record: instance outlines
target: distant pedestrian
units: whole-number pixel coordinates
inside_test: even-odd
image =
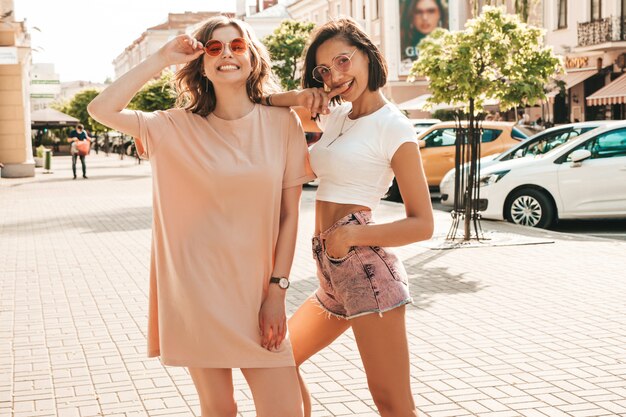
[[[72,130],[67,140],[70,144],[71,142],[70,151],[72,158],[72,165],[73,179],[77,179],[76,168],[77,159],[80,158],[82,169],[83,178],[87,180],[86,169],[86,164],[85,157],[89,152],[91,139],[87,134],[82,124],[78,124],[75,130]]]
[[[109,150],[110,144],[109,133],[107,130],[104,135],[104,141],[103,146],[105,154],[108,158],[109,154]]]

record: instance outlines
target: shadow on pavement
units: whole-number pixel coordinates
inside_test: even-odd
[[[83,215],[74,217],[68,216],[62,216],[39,219],[13,223],[5,223],[0,229],[1,235],[16,234],[22,234],[26,233],[34,235],[48,233],[52,230],[59,230],[70,231],[75,230],[81,233],[101,233],[127,231],[133,231],[151,229],[152,215],[152,206],[145,207],[132,207],[132,208],[90,213],[87,217]]]
[[[82,178],[82,174],[78,174],[78,177],[75,181],[71,176],[67,177],[61,177],[46,179],[37,179],[37,181],[25,182],[14,184],[10,184],[9,187],[18,187],[38,183],[58,183],[69,182],[90,181],[88,182],[107,180],[128,181],[148,178],[152,175],[101,175],[93,176],[88,173],[88,179],[86,180]]]
[[[405,266],[408,274],[411,294],[413,298],[415,308],[426,309],[433,303],[432,297],[437,294],[445,294],[476,293],[484,288],[479,281],[469,281],[465,279],[463,273],[459,274],[451,273],[447,267],[427,267],[428,263],[437,259],[447,253],[439,251],[428,251],[404,261]]]

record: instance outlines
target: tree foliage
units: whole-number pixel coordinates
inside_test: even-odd
[[[411,71],[412,76],[423,75],[429,79],[433,103],[469,103],[471,99],[475,105],[475,111],[482,112],[484,101],[488,99],[498,99],[502,108],[508,108],[522,104],[532,105],[541,99],[545,99],[544,86],[550,82],[551,78],[562,72],[562,64],[550,48],[543,45],[543,30],[523,24],[517,15],[506,14],[501,8],[486,6],[479,17],[468,21],[464,31],[450,32],[439,28],[419,44],[420,54]]]
[[[296,89],[300,84],[300,77],[298,77],[298,72],[302,55],[310,34],[315,26],[313,23],[301,22],[290,20],[284,20],[281,24],[274,32],[263,39],[263,42],[269,51],[273,64],[273,71],[279,77],[282,87],[287,90]]]
[[[506,14],[501,7],[485,6],[481,15],[468,21],[463,31],[449,32],[443,29],[437,29],[419,43],[419,59],[413,65],[411,76],[422,75],[428,78],[432,95],[429,101],[433,103],[462,104],[469,121],[466,129],[459,124],[456,146],[455,165],[455,183],[461,190],[455,189],[455,213],[461,213],[464,220],[464,241],[471,238],[470,228],[473,221],[479,240],[478,205],[474,203],[478,197],[479,164],[481,139],[480,118],[485,101],[489,99],[498,99],[501,107],[505,109],[522,104],[532,105],[546,96],[545,87],[554,76],[562,72],[562,64],[549,47],[542,46],[543,31],[521,22],[519,16]],[[448,236],[455,239],[457,222],[453,220],[453,228]],[[469,163],[469,169],[465,169],[465,163]]]
[[[87,106],[99,93],[99,91],[95,89],[86,89],[77,93],[69,102],[56,106],[57,109],[62,112],[78,119],[85,127],[85,129],[91,132],[104,132],[110,130],[109,128],[94,120],[87,112]]]
[[[147,111],[166,110],[174,107],[177,96],[176,91],[173,85],[173,73],[169,71],[164,71],[159,78],[152,80],[145,84],[142,88],[133,98],[129,104],[129,108],[137,110]]]

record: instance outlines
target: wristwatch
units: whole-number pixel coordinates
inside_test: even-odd
[[[289,280],[287,278],[283,277],[271,277],[270,280],[270,284],[277,284],[280,288],[285,290],[289,288],[290,284]]]

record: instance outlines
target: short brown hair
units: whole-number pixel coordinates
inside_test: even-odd
[[[232,26],[238,29],[244,39],[248,42],[251,59],[252,70],[246,82],[247,93],[250,100],[256,103],[260,102],[261,98],[268,93],[279,91],[279,87],[271,71],[271,61],[266,48],[256,37],[248,24],[240,20],[221,15],[210,18],[194,33],[193,37],[203,44],[212,38],[213,33],[216,29],[227,26]],[[216,97],[213,84],[203,73],[203,54],[196,59],[187,63],[177,72],[175,77],[178,94],[177,105],[199,115],[206,116],[215,110],[216,102]]]
[[[324,84],[314,79],[312,74],[313,70],[316,66],[316,53],[318,48],[326,41],[337,37],[347,42],[366,54],[369,60],[368,83],[368,90],[375,91],[384,86],[387,80],[387,65],[383,56],[380,51],[373,43],[366,33],[362,30],[354,20],[350,18],[343,18],[329,21],[314,31],[312,35],[312,39],[306,51],[302,79],[302,88],[323,87]],[[341,98],[337,96],[331,100],[336,103],[341,102]]]
[[[84,125],[79,123],[79,124],[76,125],[76,128],[79,129],[84,129]]]

